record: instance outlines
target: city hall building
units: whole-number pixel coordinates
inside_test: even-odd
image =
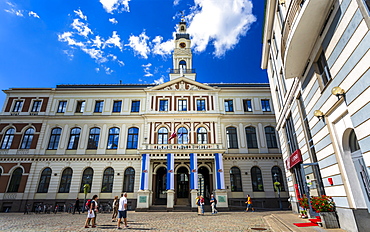
[[[192,210],[195,206],[196,195],[203,195],[208,202],[212,193],[216,195],[219,209],[243,208],[246,194],[251,194],[256,208],[278,208],[280,199],[287,208],[287,187],[284,181],[285,173],[276,131],[276,125],[269,84],[205,84],[196,81],[196,73],[192,66],[191,40],[186,31],[186,22],[180,22],[174,43],[173,68],[170,72],[170,81],[158,85],[150,84],[68,85],[59,85],[54,88],[13,88],[3,91],[7,94],[0,118],[0,211],[23,211],[28,203],[33,209],[38,203],[63,206],[74,202],[77,197],[84,199],[84,185],[88,184],[90,188],[87,197],[97,194],[101,204],[110,204],[115,196],[127,191],[129,208],[139,211],[162,209],[167,211],[178,210]]]
[[[370,49],[370,0],[266,0],[264,33],[263,37],[262,68],[267,69],[269,78],[277,123],[276,129],[278,132],[287,176],[289,193],[291,197],[293,211],[299,213],[298,199],[304,195],[318,196],[327,195],[332,197],[336,205],[336,211],[339,221],[340,227],[348,231],[369,231],[370,223],[370,109],[369,98],[370,74],[369,69]]]

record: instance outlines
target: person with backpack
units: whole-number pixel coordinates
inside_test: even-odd
[[[96,226],[96,218],[97,206],[97,202],[98,196],[96,195],[94,195],[92,199],[87,201],[86,206],[88,207],[88,211],[87,218],[85,224],[85,228],[89,228],[90,220],[92,224],[92,226],[90,227],[95,228]]]
[[[201,194],[199,202],[201,209],[201,214],[204,215],[204,208],[205,200],[203,196]]]
[[[251,198],[249,194],[247,194],[247,198],[245,204],[246,202],[246,211],[247,213],[250,208],[252,209],[252,212],[254,212],[254,208],[253,207]]]
[[[211,204],[212,210],[212,214],[217,214],[218,212],[216,208],[217,201],[213,194],[211,194],[210,202]]]
[[[118,196],[115,196],[115,197],[113,201],[113,211],[112,218],[112,222],[115,222],[115,220],[117,216],[118,212],[119,202]]]
[[[195,200],[197,201],[195,202],[197,206],[198,210],[198,215],[201,215],[201,211],[200,200],[200,196],[197,196]]]

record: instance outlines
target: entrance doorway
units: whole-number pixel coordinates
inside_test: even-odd
[[[188,169],[185,167],[180,167],[177,172],[177,198],[186,198],[186,200],[189,196],[189,176]]]
[[[161,167],[157,170],[156,174],[156,178],[155,197],[155,204],[158,205],[166,205],[167,203],[166,184],[167,175],[167,170],[165,167]]]
[[[198,170],[198,184],[199,194],[203,196],[205,199],[205,203],[209,202],[210,197],[211,193],[211,187],[209,170],[205,167],[200,167]]]

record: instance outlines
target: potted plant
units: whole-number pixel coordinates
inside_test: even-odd
[[[298,198],[298,200],[300,207],[304,210],[300,210],[300,216],[298,217],[304,218],[308,218],[307,213],[307,209],[309,208],[308,199],[306,195],[302,195],[304,196],[302,198]]]
[[[335,210],[335,204],[331,196],[322,195],[321,196],[315,197],[311,197],[311,204],[314,211],[320,214],[321,221],[324,228],[339,228],[339,225],[337,216]]]

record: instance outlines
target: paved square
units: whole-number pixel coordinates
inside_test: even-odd
[[[129,228],[122,230],[133,231],[147,231],[151,230],[156,231],[259,231],[253,228],[265,228],[265,231],[272,231],[264,220],[262,216],[279,213],[277,211],[269,212],[270,211],[256,212],[221,212],[216,215],[212,215],[206,212],[204,216],[198,216],[196,212],[134,212],[128,211],[128,220]],[[26,215],[19,213],[0,213],[0,231],[92,231],[117,231],[115,222],[111,222],[111,214],[98,214],[97,219],[98,226],[95,228],[84,229],[84,225],[87,214],[76,214],[74,215],[66,213],[50,214],[33,214]]]

